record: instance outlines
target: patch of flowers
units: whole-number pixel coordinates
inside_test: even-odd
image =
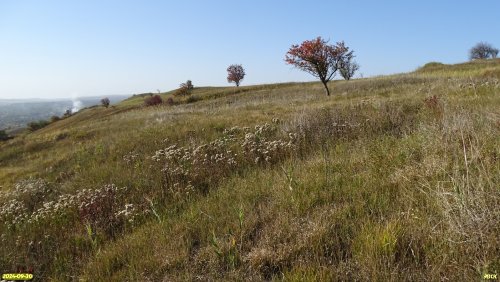
[[[0,224],[2,224],[8,229],[13,229],[28,224],[27,225],[52,223],[65,218],[78,219],[85,223],[89,224],[94,228],[99,228],[105,231],[110,236],[116,227],[122,226],[127,222],[133,223],[137,216],[148,212],[143,209],[138,208],[134,205],[129,203],[124,204],[127,188],[125,187],[120,188],[113,184],[107,185],[101,188],[95,189],[83,189],[74,194],[64,194],[60,195],[53,200],[47,200],[41,203],[37,208],[30,210],[29,205],[30,202],[26,203],[26,199],[23,195],[35,192],[45,191],[49,191],[41,188],[47,184],[40,180],[32,181],[34,180],[24,181],[17,183],[15,191],[9,193],[9,196],[14,196],[15,198],[8,200],[0,206]]]
[[[166,188],[178,193],[178,189],[187,188],[205,189],[211,184],[216,183],[236,170],[249,164],[269,164],[279,161],[296,149],[296,135],[291,133],[279,138],[276,127],[266,123],[262,125],[256,125],[253,131],[248,127],[232,127],[223,131],[223,136],[211,142],[189,147],[180,147],[175,144],[155,152],[151,159],[160,164],[165,178]]]
[[[51,189],[46,181],[42,179],[33,178],[29,178],[20,181],[15,184],[15,188],[13,192],[12,193],[17,195],[26,194],[39,194],[44,195],[50,192]]]
[[[0,206],[0,221],[4,223],[8,229],[11,225],[15,225],[24,222],[28,213],[28,211],[24,203],[16,199],[12,199],[7,201],[7,202]]]
[[[293,133],[288,133],[288,139],[286,140],[279,139],[271,140],[267,137],[275,129],[268,124],[255,127],[255,132],[247,133],[245,135],[241,145],[245,157],[257,164],[265,163],[269,163],[280,160],[288,154],[286,153],[295,150],[295,142],[297,139],[297,134]]]
[[[0,195],[0,200],[3,204],[0,205],[0,222],[6,223],[7,227],[12,226],[25,222],[30,219],[29,215],[51,197],[54,192],[51,186],[47,182],[42,179],[34,178],[28,178],[15,183],[13,191],[1,192]]]
[[[137,211],[134,205],[135,204],[125,204],[123,209],[115,213],[115,218],[119,219],[123,219],[129,222],[129,223],[133,223],[135,218],[137,215]]]
[[[53,188],[45,180],[37,178],[29,178],[17,182],[14,186],[14,190],[7,192],[2,192],[0,195],[0,199],[16,199],[24,203],[26,208],[31,211],[39,205],[54,193]]]

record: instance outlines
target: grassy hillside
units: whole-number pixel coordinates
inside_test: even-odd
[[[332,97],[326,97],[320,83],[294,83],[239,87],[196,88],[191,97],[177,98],[174,106],[143,107],[143,96],[135,96],[111,108],[91,108],[32,133],[19,136],[0,145],[0,224],[1,231],[0,272],[32,267],[36,280],[87,281],[284,280],[290,281],[345,280],[393,281],[400,280],[479,280],[484,273],[500,272],[500,137],[500,59],[455,65],[429,64],[412,73],[331,83]]]
[[[17,133],[23,131],[28,123],[43,120],[50,120],[52,116],[61,116],[68,110],[77,110],[84,107],[90,107],[96,105],[101,105],[100,100],[104,97],[86,97],[82,98],[77,98],[73,101],[70,99],[22,99],[18,100],[14,99],[0,99],[0,129],[7,129],[6,131],[12,135],[17,135]],[[128,96],[113,95],[109,96],[110,102],[114,104],[121,101]]]

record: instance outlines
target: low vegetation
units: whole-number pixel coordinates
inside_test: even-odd
[[[45,120],[41,120],[39,121],[31,122],[27,124],[29,130],[34,131],[42,128],[50,124],[50,121]]]
[[[160,95],[152,95],[150,96],[145,98],[144,100],[144,104],[147,106],[152,106],[159,105],[163,103],[163,101]]]
[[[9,139],[9,135],[7,134],[5,130],[0,130],[0,141],[4,141]]]
[[[179,87],[174,93],[175,96],[184,96],[189,95],[191,94],[194,87],[191,80],[187,80],[185,83],[181,83]],[[171,104],[173,103],[169,102],[167,103]]]
[[[175,103],[158,103],[156,107],[144,107],[145,100],[158,97],[160,101],[171,99],[175,91],[154,95],[137,95],[113,107],[88,108],[31,133],[0,143],[0,223],[1,229],[0,270],[32,269],[39,280],[127,281],[252,280],[330,281],[335,280],[413,281],[430,280],[470,281],[499,270],[500,172],[500,59],[454,65],[428,64],[412,73],[357,80],[331,82],[334,95],[326,97],[322,83],[287,83],[230,88],[216,87],[195,87],[189,96],[175,96]]]

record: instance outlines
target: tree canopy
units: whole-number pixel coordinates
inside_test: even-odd
[[[292,45],[285,57],[285,61],[303,71],[307,72],[320,79],[324,86],[328,96],[330,93],[327,84],[335,75],[341,66],[342,62],[350,60],[353,56],[353,51],[349,51],[349,49],[344,42],[338,42],[334,45],[330,45],[327,40],[318,37],[313,40],[307,40],[298,45]]]
[[[242,65],[232,64],[234,65],[230,65],[227,69],[228,74],[227,79],[229,83],[234,82],[238,88],[242,79],[243,80],[244,77],[246,73]]]

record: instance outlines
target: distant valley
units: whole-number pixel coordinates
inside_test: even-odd
[[[75,113],[83,108],[101,104],[100,101],[103,97],[83,97],[72,100],[70,99],[0,99],[0,130],[5,129],[8,133],[26,127],[27,123],[34,121],[49,119],[52,116],[62,116],[68,109]],[[129,97],[129,95],[116,95],[112,96],[108,96],[112,104],[119,102]]]

